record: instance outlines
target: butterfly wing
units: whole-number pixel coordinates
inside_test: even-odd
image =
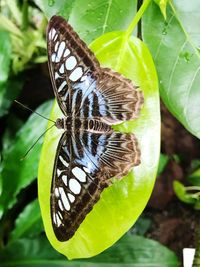
[[[73,107],[76,104],[72,101],[80,94],[76,91],[77,87],[81,88],[86,86],[87,88],[94,82],[91,74],[100,68],[99,64],[94,55],[87,47],[86,45],[78,36],[73,30],[71,26],[61,17],[57,16],[53,16],[49,22],[47,30],[47,38],[48,60],[49,70],[54,91],[56,97],[59,105],[62,111],[66,115],[71,114]]]
[[[111,130],[107,132],[99,132],[89,131],[85,129],[74,129],[69,132],[65,132],[60,141],[58,146],[55,160],[51,191],[51,214],[53,227],[55,234],[60,241],[65,241],[72,237],[78,227],[95,203],[99,198],[102,191],[110,182],[110,178],[115,177],[119,178],[125,175],[131,167],[139,164],[140,160],[140,153],[136,139],[133,134],[128,134],[116,133]],[[103,124],[107,129],[110,125],[120,123],[137,117],[143,101],[142,93],[138,89],[132,82],[119,74],[108,69],[100,68],[99,64],[94,55],[63,18],[55,16],[50,20],[47,32],[49,70],[56,98],[61,109],[64,115],[87,120],[92,119],[97,121],[96,127],[101,128]]]
[[[73,116],[91,118],[100,118],[108,124],[117,124],[127,120],[133,119],[138,116],[143,100],[143,95],[132,82],[132,81],[109,69],[105,69],[101,68],[98,61],[93,53],[74,31],[70,25],[62,17],[54,16],[50,20],[47,32],[48,60],[50,74],[56,98],[61,109],[64,114],[67,115],[71,114]]]
[[[126,174],[133,165],[139,165],[139,153],[136,140],[133,134],[125,134],[113,132],[105,134],[99,134],[87,132],[81,132],[74,134],[72,134],[65,132],[60,140],[55,161],[53,178],[51,192],[51,214],[53,227],[55,234],[60,241],[65,241],[72,237],[82,221],[98,200],[103,189],[109,185],[111,177],[118,177]]]

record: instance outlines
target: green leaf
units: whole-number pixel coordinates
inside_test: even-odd
[[[164,170],[166,166],[169,161],[169,156],[161,153],[160,156],[158,170],[158,175],[160,175]]]
[[[165,19],[167,18],[166,13],[167,3],[168,5],[169,0],[154,0],[157,5],[159,6],[162,13]]]
[[[200,168],[196,170],[192,173],[192,174],[187,177],[187,181],[191,184],[195,186],[200,186]]]
[[[116,30],[125,30],[128,26],[133,17],[136,12],[137,8],[137,0],[128,0],[124,1],[118,0],[111,0],[113,1],[107,0],[76,0],[72,9],[70,13],[69,20],[70,23],[79,34],[82,39],[88,44],[95,39],[100,36],[108,32]]]
[[[178,267],[179,263],[175,253],[171,251],[162,245],[157,242],[140,236],[134,235],[133,236],[129,235],[125,235],[122,239],[118,241],[115,245],[106,251],[95,257],[91,259],[91,261],[98,262],[107,263],[111,263],[109,264],[115,263],[114,267],[115,266],[126,266],[126,264],[132,264],[129,266],[138,267],[143,267],[147,266],[154,267]]]
[[[10,38],[9,33],[1,30],[0,33],[0,116],[4,115],[5,111],[4,104],[4,100],[6,92],[7,87],[7,82],[10,68],[11,56],[11,42]]]
[[[196,39],[194,41],[192,36],[191,27],[185,27],[186,23],[190,25],[194,24],[194,18],[200,17],[200,0],[194,0],[189,2],[186,0],[182,1],[174,0],[175,6],[171,3],[169,4],[167,20],[165,21],[159,11],[157,5],[152,2],[144,16],[143,23],[143,36],[153,56],[155,64],[157,68],[160,84],[160,90],[162,99],[167,107],[178,120],[193,134],[198,137],[200,137],[200,90],[199,92],[200,77],[199,73],[200,69],[200,55],[195,43]],[[181,19],[183,16],[179,16],[179,12],[178,8],[185,6],[184,10],[188,12],[188,16],[184,17],[184,24]],[[198,30],[198,36],[200,36],[200,29],[196,24],[195,31],[195,37]]]
[[[15,227],[11,234],[11,239],[9,240],[13,242],[19,238],[28,237],[32,237],[42,232],[43,228],[43,227],[40,210],[38,200],[34,200],[34,201],[27,205],[20,215],[18,217],[15,224]]]
[[[39,167],[39,198],[42,215],[46,233],[52,245],[59,251],[71,259],[76,258],[90,257],[99,253],[109,247],[115,242],[132,226],[139,216],[144,208],[150,196],[153,186],[159,161],[160,131],[159,97],[158,92],[157,76],[151,56],[146,46],[139,39],[132,37],[128,38],[124,32],[112,32],[102,36],[92,43],[91,48],[95,53],[102,65],[113,68],[132,80],[135,84],[139,85],[144,94],[145,103],[140,116],[138,120],[126,122],[114,129],[125,132],[134,132],[139,141],[141,152],[141,165],[132,169],[128,175],[121,180],[116,182],[111,186],[103,191],[101,198],[80,226],[75,235],[67,242],[59,242],[56,238],[52,228],[50,212],[50,191],[54,161],[57,145],[62,132],[57,129],[53,129],[51,133],[46,134]],[[55,119],[62,116],[61,112],[56,104],[52,111],[51,118]]]
[[[54,15],[60,15],[66,18],[68,18],[70,12],[75,1],[73,0],[56,1],[54,0],[34,0],[34,1],[37,5],[44,13],[48,19]]]
[[[7,208],[11,208],[16,201],[16,197],[20,190],[30,184],[37,176],[37,172],[40,152],[43,138],[40,139],[24,160],[20,160],[24,155],[29,148],[33,145],[36,140],[45,130],[47,123],[46,121],[35,114],[30,116],[30,117],[20,130],[17,132],[16,136],[13,141],[10,145],[10,147],[3,151],[3,155],[2,170],[2,193],[0,197],[0,205],[1,209],[6,210]],[[41,105],[37,110],[37,112],[43,115],[48,117],[52,104],[51,100]]]
[[[10,107],[14,100],[16,99],[20,92],[23,86],[25,81],[23,77],[22,79],[23,76],[17,75],[19,76],[10,76],[6,83],[4,85],[4,91],[3,91],[1,96],[0,97],[0,107],[1,105],[0,113],[0,117],[7,114]]]
[[[136,222],[133,228],[130,230],[131,234],[142,235],[142,236],[146,234],[146,233],[149,229],[151,227],[152,221],[150,218],[143,216],[143,213]]]
[[[68,19],[70,23],[83,39],[89,44],[90,42],[106,32],[117,30],[122,30],[126,29],[133,17],[136,12],[137,8],[137,0],[126,0],[125,2],[120,0],[80,0],[73,0],[58,1],[34,0],[37,4],[45,13],[48,18],[55,14],[60,15]]]
[[[57,267],[64,267],[68,266],[77,267],[99,267],[103,266],[108,267],[158,267],[178,267],[179,265],[178,259],[174,253],[157,242],[137,236],[125,236],[116,244],[105,252],[93,258],[80,261],[68,261],[62,256],[52,249],[45,238],[31,239],[33,240],[25,239],[18,240],[11,244],[0,252],[1,267],[15,266],[26,267],[42,267],[46,266]]]
[[[192,204],[194,204],[196,202],[196,198],[194,198],[192,194],[187,193],[186,187],[181,183],[178,181],[174,181],[173,184],[173,188],[176,195],[179,199],[185,203]]]

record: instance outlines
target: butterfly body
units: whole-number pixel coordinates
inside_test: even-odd
[[[70,25],[61,17],[57,16],[53,16],[49,23],[47,31],[48,60],[49,70],[54,91],[59,106],[65,117],[56,120],[56,127],[64,130],[58,145],[55,158],[51,187],[51,194],[50,201],[52,226],[56,236],[59,241],[66,241],[73,236],[84,219],[99,199],[103,190],[112,183],[111,178],[115,177],[120,179],[129,172],[131,168],[140,164],[140,152],[137,140],[134,134],[117,132],[112,129],[112,125],[117,125],[127,120],[131,120],[137,118],[143,101],[143,94],[131,81],[120,74],[107,68],[102,68],[94,55],[74,31]]]

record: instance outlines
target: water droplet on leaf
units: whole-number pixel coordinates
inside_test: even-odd
[[[186,51],[186,52],[179,53],[181,54],[179,56],[184,59],[187,63],[189,62],[192,56],[192,54]]]
[[[48,0],[48,4],[51,8],[55,3],[55,0]]]
[[[165,35],[167,34],[167,31],[165,27],[162,31],[162,34]]]

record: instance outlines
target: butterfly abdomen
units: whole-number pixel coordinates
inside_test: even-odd
[[[57,120],[56,123],[57,128],[63,128],[63,129],[68,131],[75,132],[85,131],[93,133],[109,133],[113,132],[111,126],[103,122],[99,119],[90,119],[75,117],[70,116],[60,119]]]

